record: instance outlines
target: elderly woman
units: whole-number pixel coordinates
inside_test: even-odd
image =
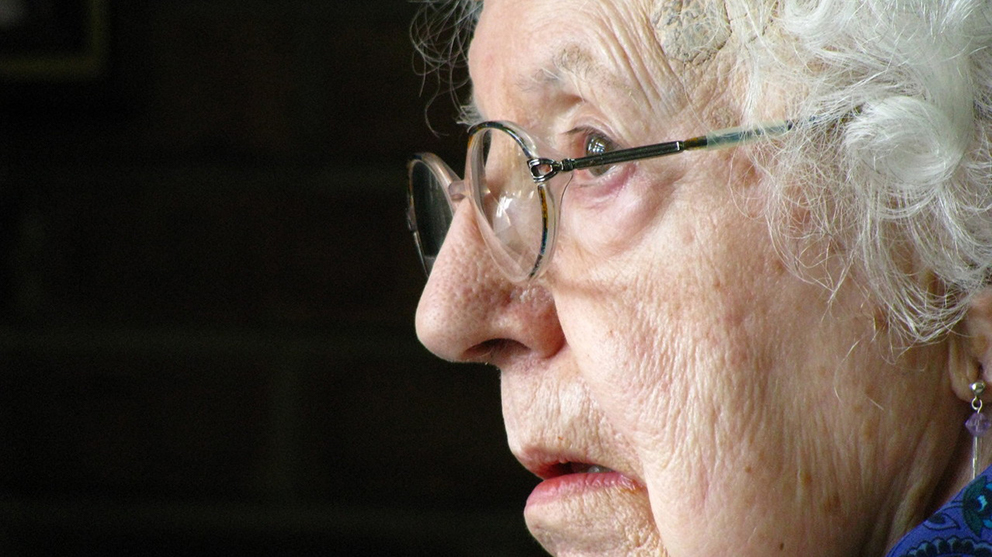
[[[473,31],[467,58],[473,88],[464,179],[428,153],[411,161],[411,218],[429,277],[417,314],[417,332],[428,349],[447,360],[490,363],[500,370],[504,417],[510,449],[524,466],[542,479],[526,503],[527,527],[549,552],[560,555],[770,556],[992,555],[992,444],[980,441],[991,422],[981,408],[992,396],[992,323],[992,5],[984,0],[487,0],[465,3],[449,16]]]

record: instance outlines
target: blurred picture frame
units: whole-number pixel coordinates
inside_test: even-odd
[[[109,31],[108,0],[0,0],[0,79],[10,82],[72,82],[95,80],[106,76],[109,65]]]

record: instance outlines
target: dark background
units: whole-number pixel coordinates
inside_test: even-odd
[[[424,280],[404,220],[406,156],[430,148],[458,162],[463,148],[445,86],[419,77],[408,30],[417,6],[402,0],[159,0],[153,1],[38,0],[18,26],[0,27],[0,555],[358,555],[517,556],[542,554],[526,532],[520,512],[534,480],[507,451],[499,412],[498,378],[494,370],[444,364],[419,346],[412,328],[416,302]],[[88,47],[85,38],[102,24],[106,31],[103,50]],[[59,56],[89,49],[87,64]],[[106,8],[97,24],[85,14]]]

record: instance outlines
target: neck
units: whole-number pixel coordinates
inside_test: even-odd
[[[887,533],[876,532],[876,536],[886,540],[885,547],[892,547],[908,532],[920,524],[946,504],[972,480],[972,448],[973,438],[963,425],[968,413],[962,410],[960,420],[942,421],[953,424],[957,422],[962,425],[955,431],[945,431],[943,439],[953,439],[953,443],[940,443],[941,433],[937,424],[940,420],[933,420],[918,448],[916,457],[905,463],[907,472],[903,481],[904,489],[893,490],[895,511]],[[982,471],[989,461],[987,447],[983,447],[979,458],[978,473]],[[992,445],[988,441],[983,445]]]

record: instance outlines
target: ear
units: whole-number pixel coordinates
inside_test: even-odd
[[[969,387],[974,381],[982,380],[992,385],[992,288],[986,288],[973,296],[963,322],[963,338],[959,338],[951,342],[949,368],[951,384],[956,396],[965,401],[971,401],[974,395]]]

